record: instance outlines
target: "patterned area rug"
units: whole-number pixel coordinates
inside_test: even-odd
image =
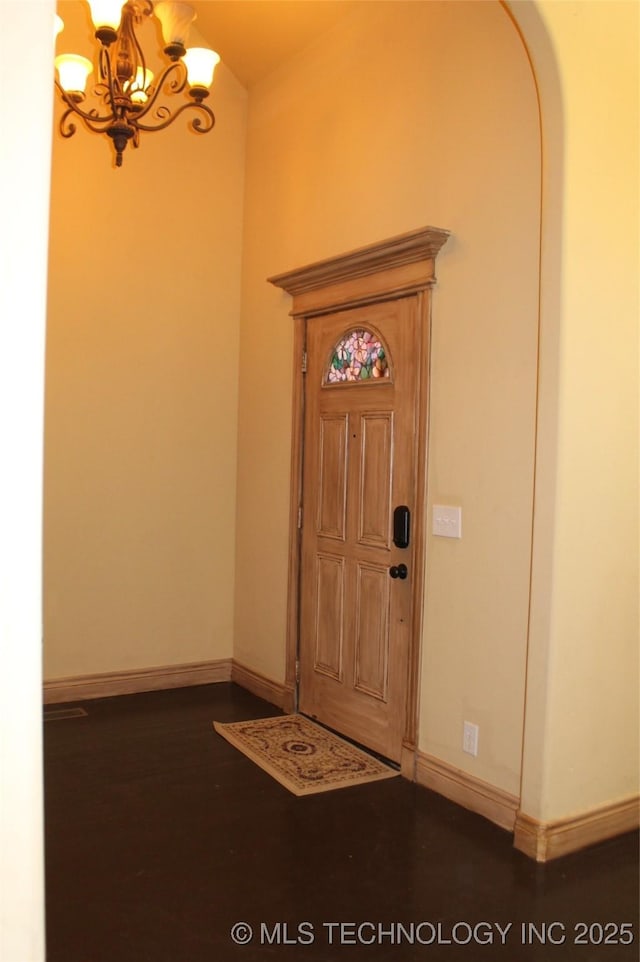
[[[353,786],[398,775],[397,771],[301,715],[282,716],[225,724],[214,722],[214,727],[217,732],[295,795],[300,796]]]

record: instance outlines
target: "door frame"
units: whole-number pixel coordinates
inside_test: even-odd
[[[415,781],[416,766],[419,684],[426,553],[426,512],[429,406],[430,341],[432,289],[435,283],[435,258],[449,236],[449,231],[431,227],[425,227],[325,260],[267,278],[269,282],[292,296],[293,302],[290,313],[294,323],[291,474],[290,493],[285,692],[285,704],[297,710],[300,606],[302,479],[304,432],[305,380],[305,332],[308,318],[415,294],[417,302],[420,349],[416,399],[417,449],[416,503],[412,521],[415,552],[407,678],[407,693],[401,761],[401,774]]]

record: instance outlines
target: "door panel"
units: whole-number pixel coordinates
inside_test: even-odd
[[[343,675],[342,662],[345,589],[344,591],[345,567],[343,558],[318,554],[316,573],[317,578],[316,593],[317,600],[315,634],[316,643],[315,650],[314,669],[341,681]]]
[[[343,541],[345,537],[347,480],[348,419],[346,415],[322,415],[320,419],[320,431],[318,515],[318,533],[324,537],[334,537]]]
[[[393,412],[382,413],[362,414],[360,425],[360,483],[358,511],[359,544],[388,548],[390,543],[391,485],[392,474],[391,463],[393,432]]]
[[[361,563],[358,567],[356,598],[357,619],[356,623],[354,688],[366,695],[385,700],[387,695],[388,644],[389,576],[386,567],[369,565]]]
[[[308,319],[303,474],[303,516],[300,585],[300,710],[395,761],[400,759],[407,692],[409,627],[412,609],[412,545],[404,550],[393,545],[393,509],[402,503],[414,510],[417,440],[415,436],[417,371],[420,365],[416,297],[408,297]],[[403,562],[408,567],[407,579],[391,578],[388,569]]]

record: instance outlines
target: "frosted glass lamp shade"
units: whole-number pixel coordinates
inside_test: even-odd
[[[196,14],[191,4],[180,2],[159,2],[154,5],[154,12],[161,24],[163,38],[166,46],[179,46],[186,47],[191,23],[195,20]]]
[[[88,76],[93,69],[93,64],[87,58],[73,54],[63,54],[55,57],[55,66],[57,70],[60,84],[64,91],[68,93],[79,94],[84,94]]]
[[[213,50],[206,48],[198,48],[194,47],[188,49],[183,59],[187,69],[188,84],[190,88],[203,88],[208,90],[212,83],[215,68],[220,59],[219,55]]]
[[[132,102],[136,104],[142,105],[146,103],[148,99],[148,89],[152,82],[154,76],[153,72],[148,69],[143,69],[142,65],[137,67],[135,79],[126,83],[125,88],[130,94]]]
[[[120,24],[123,4],[121,0],[89,0],[92,20],[96,30],[106,27],[116,31]]]

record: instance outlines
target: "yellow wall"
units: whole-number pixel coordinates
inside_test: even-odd
[[[541,401],[530,656],[521,809],[544,822],[624,798],[638,791],[638,444],[638,222],[638,79],[639,9],[637,3],[542,3],[538,13],[527,5],[513,4],[513,11],[525,28],[541,84],[545,150],[545,208],[542,274]],[[557,76],[550,67],[550,51],[560,64]]]
[[[235,529],[237,370],[246,93],[222,64],[216,73],[210,104],[224,119],[209,136],[187,132],[184,117],[163,133],[142,135],[139,150],[127,148],[122,169],[113,170],[111,142],[79,130],[71,140],[54,137],[46,387],[45,532],[45,677],[49,678],[231,657],[232,649]],[[77,4],[61,4],[66,28],[58,40],[58,51],[74,48],[75,36],[89,20],[73,17]]]
[[[438,261],[433,334],[429,500],[462,505],[464,536],[460,542],[429,538],[419,747],[516,794],[519,788],[531,537],[537,334],[540,149],[535,87],[519,36],[499,3],[390,3],[369,4],[251,91],[248,136],[239,434],[236,658],[269,676],[283,678],[288,534],[292,330],[288,298],[264,283],[267,276],[429,223],[453,232]],[[464,719],[480,725],[480,754],[476,760],[460,751]]]
[[[633,313],[637,303],[637,128],[627,118],[637,116],[637,7],[630,3],[511,4],[525,32],[540,90],[543,132],[542,271],[539,285],[541,145],[535,83],[522,42],[506,9],[497,3],[367,3],[252,90],[246,124],[247,95],[221,65],[215,83],[216,133],[192,144],[181,126],[144,141],[114,173],[108,144],[82,133],[54,145],[47,369],[45,524],[45,642],[47,678],[232,656],[277,681],[284,677],[291,403],[292,328],[288,298],[265,282],[268,275],[430,223],[453,232],[438,260],[434,312],[428,507],[440,501],[463,506],[463,540],[428,538],[419,740],[421,749],[523,798],[526,813],[546,819],[631,793],[637,781],[637,641],[637,419],[637,345]],[[478,759],[460,751],[464,719],[481,726]],[[109,291],[94,285],[109,270]],[[524,769],[520,759],[526,706]],[[175,176],[165,174],[173,155]]]

